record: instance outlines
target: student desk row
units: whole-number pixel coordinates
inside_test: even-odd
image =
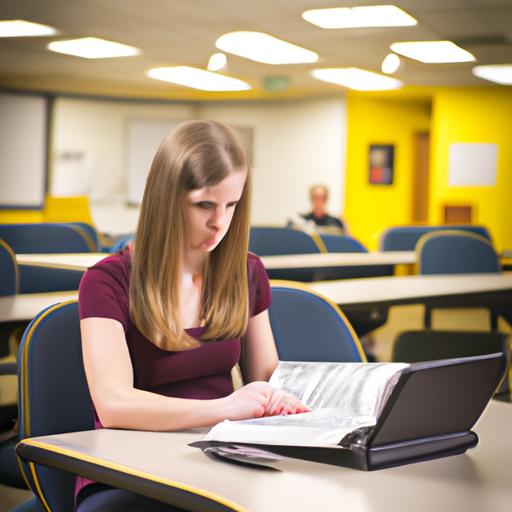
[[[191,448],[186,444],[203,438],[203,433],[163,433],[116,430],[88,431],[25,439],[18,446],[18,454],[24,459],[84,476],[114,486],[127,489],[193,511],[239,511],[268,512],[282,510],[310,511],[317,510],[344,510],[355,512],[449,511],[454,512],[501,512],[509,509],[512,502],[512,438],[509,431],[512,423],[512,408],[510,404],[492,401],[475,427],[480,440],[478,446],[462,455],[372,472],[367,472],[305,461],[289,459],[281,462],[282,472],[254,469],[209,459],[198,448]]]
[[[416,264],[416,253],[412,251],[390,251],[386,252],[350,253],[328,253],[270,256],[261,257],[267,270],[316,269],[352,267],[357,266],[369,266],[406,265],[411,266]],[[75,270],[84,270],[109,255],[105,253],[77,253],[73,254],[17,254],[18,264],[41,266],[45,266]],[[512,258],[502,258],[502,262],[505,269],[512,268]]]
[[[327,253],[294,255],[268,256],[262,257],[262,261],[268,270],[329,268],[353,266],[373,266],[406,264],[411,265],[415,263],[416,257],[414,252],[394,252],[352,253]],[[84,270],[109,255],[102,253],[86,253],[82,254],[17,254],[18,264],[41,266],[79,270]]]
[[[404,276],[338,280],[309,283],[307,286],[329,298],[347,312],[365,310],[372,307],[419,303],[439,305],[450,305],[454,301],[462,307],[468,305],[494,306],[508,318],[512,315],[509,309],[512,297],[512,274],[473,274],[466,275]],[[30,319],[47,306],[59,302],[76,298],[78,292],[53,292],[51,293],[26,294],[0,298],[0,322]]]

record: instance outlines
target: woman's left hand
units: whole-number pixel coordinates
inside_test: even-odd
[[[273,389],[272,394],[267,404],[265,411],[264,416],[269,416],[287,414],[294,414],[307,412],[311,412],[311,409],[294,396],[280,389]]]

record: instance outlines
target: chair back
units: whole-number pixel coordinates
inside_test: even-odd
[[[392,361],[409,363],[452,358],[474,356],[502,352],[506,358],[509,354],[508,343],[508,334],[499,332],[487,332],[431,330],[406,331],[399,334],[394,343],[392,357]]]
[[[94,248],[93,252],[101,252],[101,245],[100,236],[98,232],[95,227],[90,224],[83,222],[70,222],[69,225],[78,227],[82,230],[84,235],[89,238],[91,243]]]
[[[19,390],[19,422],[20,438],[39,436],[94,429],[93,410],[83,367],[78,310],[78,302],[72,301],[51,306],[37,315],[26,329],[20,346],[18,360]],[[32,490],[47,510],[73,510],[75,479],[74,475],[30,462],[22,461],[21,465],[25,476]]]
[[[364,245],[354,238],[347,235],[325,234],[320,233],[319,235],[325,247],[328,252],[340,253],[351,252],[368,252]]]
[[[260,256],[299,254],[316,253],[325,252],[325,248],[319,237],[315,235],[310,235],[303,231],[291,228],[281,227],[251,227],[250,233],[249,250]]]
[[[87,253],[97,251],[97,247],[81,226],[73,224],[51,223],[35,223],[31,224],[0,224],[0,238],[4,239],[11,247],[15,253],[19,254],[42,253]]]
[[[428,233],[450,230],[455,230],[469,232],[483,237],[492,242],[490,233],[485,226],[477,225],[450,225],[448,226],[402,226],[389,228],[382,233],[379,244],[382,251],[413,251],[420,237]]]
[[[272,301],[269,311],[270,321],[280,361],[348,362],[356,362],[367,361],[358,338],[347,319],[338,307],[325,297],[296,283],[281,281],[271,281]]]
[[[0,297],[14,295],[18,293],[19,285],[19,281],[18,268],[15,255],[11,248],[4,240],[0,239]]]
[[[420,274],[454,274],[477,273],[495,273],[501,270],[498,256],[489,240],[478,235],[460,231],[451,230],[429,233],[420,238],[416,250]]]

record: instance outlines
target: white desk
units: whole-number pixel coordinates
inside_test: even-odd
[[[22,265],[39,266],[63,269],[84,271],[88,268],[109,255],[108,253],[62,253],[58,254],[16,254],[17,264]]]
[[[475,428],[480,438],[479,446],[462,455],[373,472],[367,472],[290,459],[285,462],[283,472],[256,470],[209,459],[200,450],[188,447],[187,443],[200,439],[202,435],[187,433],[163,433],[105,430],[47,436],[23,440],[17,448],[24,459],[74,472],[80,471],[84,476],[125,487],[170,503],[184,505],[176,499],[185,499],[189,510],[205,510],[207,503],[214,510],[269,512],[285,510],[300,511],[400,512],[502,512],[510,510],[512,502],[512,438],[509,433],[512,422],[512,405],[493,401]],[[98,468],[109,470],[100,475]]]
[[[450,275],[423,275],[382,277],[312,282],[306,285],[326,296],[339,305],[384,304],[388,305],[421,302],[431,299],[438,300],[444,298],[464,296],[468,298],[482,294],[489,295],[508,294],[512,293],[512,274],[454,274]]]
[[[78,299],[78,291],[70,291],[68,292],[55,292],[27,294],[19,294],[14,296],[0,297],[0,322],[21,321],[31,320],[34,317],[42,310],[51,305],[61,302]]]
[[[261,257],[267,270],[323,268],[335,267],[392,265],[405,264],[414,264],[416,260],[415,252],[384,252],[362,253],[330,253],[270,256]],[[107,256],[105,253],[72,253],[68,254],[17,254],[17,260],[18,264],[80,270],[85,270]]]

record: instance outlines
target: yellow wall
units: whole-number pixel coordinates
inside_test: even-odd
[[[411,202],[414,155],[414,137],[416,133],[430,130],[430,103],[429,99],[405,98],[384,98],[349,93],[347,97],[347,117],[348,127],[346,179],[344,216],[348,223],[351,234],[373,250],[377,248],[379,235],[389,226],[407,224],[411,222],[412,213]],[[392,185],[369,185],[368,180],[368,156],[370,144],[395,144],[394,181]]]
[[[441,222],[442,208],[444,204],[472,204],[474,213],[473,222],[487,225],[490,229],[497,249],[512,248],[512,215],[510,209],[512,194],[512,89],[503,87],[491,87],[487,88],[471,88],[439,89],[435,91],[433,98],[432,123],[431,172],[429,219],[433,224]],[[448,187],[448,165],[449,145],[456,142],[496,143],[498,147],[497,177],[496,186],[480,187]]]

